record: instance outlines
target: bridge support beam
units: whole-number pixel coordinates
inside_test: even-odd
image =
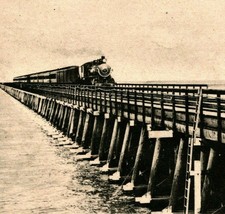
[[[97,157],[98,155],[99,148],[99,144],[101,139],[101,135],[103,126],[103,120],[102,116],[98,111],[94,111],[93,114],[94,119],[93,130],[91,140],[90,147],[91,151],[91,155],[94,157]]]
[[[204,181],[202,189],[202,194],[201,209],[201,213],[205,213],[207,210],[208,206],[210,202],[209,200],[210,196],[210,192],[212,188],[213,184],[212,177],[211,177],[213,173],[212,173],[216,166],[217,159],[218,155],[218,152],[213,148],[211,148],[210,151],[207,168],[207,173],[205,175]]]
[[[84,125],[85,115],[84,111],[80,110],[79,113],[79,117],[77,129],[76,133],[75,142],[79,145],[81,145],[82,134]]]
[[[112,134],[113,126],[114,122],[114,118],[110,117],[110,115],[109,113],[105,113],[104,118],[104,122],[101,137],[99,148],[99,154],[98,152],[99,157],[99,161],[106,161],[108,154],[109,147],[110,141]]]
[[[68,126],[66,134],[68,137],[71,137],[73,133],[74,125],[75,110],[73,106],[71,106],[70,114],[69,117]]]
[[[106,172],[108,171],[111,163],[113,159],[114,152],[116,144],[117,134],[118,136],[118,130],[119,120],[120,119],[116,118],[114,124],[112,135],[112,138],[111,139],[109,151],[106,164],[101,168],[101,171]]]
[[[163,212],[172,213],[175,211],[176,211],[179,201],[180,203],[179,199],[184,193],[182,186],[184,186],[184,182],[186,166],[187,148],[187,143],[184,138],[181,138],[180,141],[178,151],[175,168],[171,190],[168,207],[163,210]]]
[[[154,151],[149,178],[149,179],[147,187],[147,191],[143,196],[135,198],[135,201],[140,203],[143,204],[150,204],[153,199],[155,193],[157,178],[157,174],[159,170],[159,167],[163,150],[163,145],[164,147],[165,142],[163,142],[163,138],[172,138],[173,136],[173,132],[168,130],[162,131],[163,130],[156,131],[152,131],[149,126],[148,129],[148,137],[151,138],[156,138]]]
[[[119,160],[118,167],[117,171],[111,176],[109,176],[109,179],[115,181],[119,181],[121,177],[123,169],[123,167],[127,150],[128,149],[128,145],[131,143],[133,131],[134,125],[134,121],[132,120],[130,121],[127,122],[127,123],[124,137],[123,142],[122,148]]]
[[[82,135],[81,144],[84,149],[89,149],[91,141],[92,132],[93,128],[93,124],[94,120],[91,109],[87,109],[84,125],[84,127]]]
[[[137,183],[137,179],[139,174],[139,167],[141,159],[141,157],[143,153],[144,144],[146,143],[146,135],[147,133],[145,125],[143,127],[142,125],[141,132],[139,142],[138,148],[137,152],[133,169],[131,180],[132,181],[123,186],[123,190],[126,191],[132,191]]]
[[[98,158],[93,161],[90,162],[91,165],[99,165],[103,162],[106,161],[108,154],[109,145],[112,134],[112,129],[114,121],[114,119],[110,117],[109,113],[105,113],[104,116],[104,120],[103,127],[102,129],[100,142],[98,152]]]

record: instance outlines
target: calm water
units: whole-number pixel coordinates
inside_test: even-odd
[[[15,213],[74,213],[79,214],[102,213],[150,213],[150,209],[143,207],[139,207],[133,203],[134,198],[123,194],[118,189],[118,185],[109,184],[107,175],[100,174],[98,167],[91,167],[87,161],[75,162],[74,157],[70,150],[62,147],[57,147],[53,145],[53,139],[45,134],[43,130],[43,123],[41,123],[40,117],[11,97],[0,90],[0,186],[0,213],[14,214]]]

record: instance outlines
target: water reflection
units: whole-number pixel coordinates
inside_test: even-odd
[[[127,196],[118,191],[118,185],[113,184],[109,184],[107,175],[102,175],[97,167],[90,166],[88,161],[74,161],[74,154],[67,148],[55,146],[52,138],[47,136],[42,127],[46,125],[43,119],[35,113],[12,98],[2,94],[0,95],[4,98],[4,102],[0,102],[1,115],[0,126],[0,213],[12,214],[49,213],[65,213],[88,214],[96,213],[100,214],[109,213],[150,213],[150,209],[135,206],[133,197]]]

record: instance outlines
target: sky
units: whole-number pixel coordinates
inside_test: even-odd
[[[180,81],[184,82],[225,80],[225,1],[221,0],[191,0],[187,1],[145,0],[19,0],[0,0],[0,82],[11,81],[15,76],[73,65],[80,65],[88,61],[93,60],[104,54],[108,60],[108,64],[113,68],[113,76],[117,82],[162,81]]]

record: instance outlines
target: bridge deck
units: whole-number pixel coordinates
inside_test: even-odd
[[[185,166],[188,158],[187,151],[187,143],[193,128],[194,112],[198,98],[197,89],[191,88],[187,89],[167,88],[153,88],[121,87],[111,88],[83,86],[59,86],[37,85],[26,88],[29,92],[9,87],[1,86],[7,92],[48,120],[57,128],[61,130],[76,143],[72,146],[79,147],[78,151],[82,153],[89,152],[76,158],[85,159],[97,158],[89,163],[95,165],[106,163],[101,170],[113,169],[117,171],[108,178],[113,181],[119,181],[130,178],[131,182],[126,184],[124,190],[129,187],[133,187],[136,201],[142,204],[149,203],[151,207],[156,206],[159,210],[167,204],[169,209],[182,210],[182,200],[184,193]],[[208,210],[222,209],[220,204],[224,204],[224,170],[223,166],[225,155],[224,149],[225,137],[225,102],[224,97],[225,91],[210,90],[204,89],[197,134],[200,139],[201,144],[196,145],[195,152],[195,157],[201,167],[201,171],[197,170],[196,177],[200,178],[197,186],[201,192],[201,196],[197,197],[195,202],[201,200],[201,205],[194,207],[194,192],[191,192],[191,199],[190,208],[202,209],[203,214]],[[139,189],[144,195],[134,191]],[[210,207],[207,201],[213,201]],[[31,93],[31,91],[42,95]],[[129,176],[132,171],[132,177]]]

